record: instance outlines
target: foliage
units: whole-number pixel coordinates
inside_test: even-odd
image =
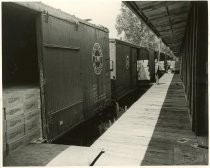
[[[121,13],[117,16],[116,20],[116,24],[115,26],[118,33],[118,35],[123,36],[123,40],[127,41],[140,46],[150,48],[157,51],[159,50],[159,44],[161,44],[160,47],[161,52],[164,52],[168,54],[168,55],[172,55],[170,51],[164,43],[160,41],[156,35],[146,26],[144,22],[143,22],[129,9],[122,3],[121,6]]]

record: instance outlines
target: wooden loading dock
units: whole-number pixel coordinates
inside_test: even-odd
[[[208,128],[209,124],[208,119],[208,5],[207,1],[159,1],[125,1],[126,6],[130,8],[136,15],[138,17],[144,21],[158,37],[160,37],[165,44],[170,47],[173,52],[181,61],[180,75],[183,83],[186,98],[192,126],[192,130],[195,132],[199,139],[199,144],[208,149],[208,134],[209,130]]]
[[[148,91],[130,108],[126,112],[119,120],[96,141],[91,147],[95,148],[99,147],[104,149],[105,153],[101,155],[101,156],[95,164],[97,166],[108,166],[113,165],[117,166],[124,165],[131,165],[135,166],[144,165],[203,165],[207,164],[204,153],[208,150],[204,150],[194,147],[193,147],[197,142],[196,136],[191,130],[190,122],[188,114],[187,102],[185,101],[184,90],[179,75],[165,74],[160,80],[160,85],[155,85]]]
[[[109,166],[132,165],[136,166],[143,165],[204,165],[208,164],[207,149],[198,148],[196,145],[198,143],[195,134],[192,132],[188,112],[187,104],[182,83],[178,74],[165,74],[160,80],[160,85],[154,85],[137,101],[94,143],[89,147],[69,146],[65,145],[45,144],[31,144],[20,150],[15,152],[8,156],[4,162],[4,166],[42,166],[46,165],[53,166],[59,166],[63,165],[68,166],[74,166],[78,165],[87,166],[92,164],[96,166]],[[40,158],[40,152],[41,151],[42,155]],[[151,95],[153,98],[151,101]]]

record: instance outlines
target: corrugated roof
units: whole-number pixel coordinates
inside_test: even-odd
[[[123,2],[139,17],[152,29],[154,33],[159,36],[166,45],[170,47],[170,49],[174,52],[175,56],[180,56],[180,49],[184,36],[185,30],[187,23],[188,15],[190,8],[190,1],[128,1]]]

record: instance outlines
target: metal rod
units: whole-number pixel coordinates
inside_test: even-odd
[[[61,111],[62,110],[64,110],[68,108],[72,108],[74,106],[78,104],[83,103],[83,100],[79,101],[69,106],[62,108],[51,113],[49,114],[52,115]]]
[[[44,47],[49,48],[61,49],[74,50],[79,51],[80,49],[80,47],[74,46],[65,46],[53,44],[43,44]]]

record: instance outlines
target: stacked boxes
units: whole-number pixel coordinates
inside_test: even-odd
[[[137,62],[138,80],[150,80],[150,75],[148,63],[148,60],[138,60]]]
[[[35,87],[24,86],[20,86],[18,87],[12,87],[3,90],[3,97],[4,119],[5,126],[4,141],[4,146],[6,143],[6,149],[7,153],[9,153],[41,137],[41,123],[40,100],[40,94],[39,89]]]

